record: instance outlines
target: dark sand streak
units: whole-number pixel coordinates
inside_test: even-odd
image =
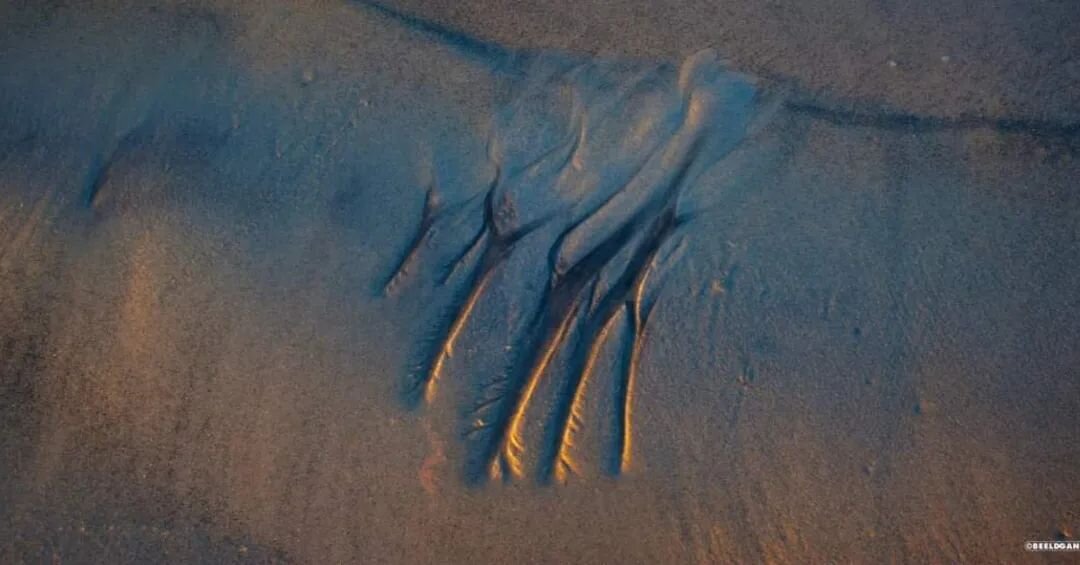
[[[506,401],[490,424],[494,434],[481,449],[481,455],[468,473],[470,480],[477,481],[487,472],[492,479],[498,476],[509,478],[521,476],[522,471],[518,453],[521,449],[519,428],[532,396],[550,361],[566,336],[571,321],[582,304],[581,293],[612,259],[631,242],[641,225],[654,223],[659,227],[657,236],[647,240],[629,267],[629,276],[634,278],[655,251],[673,224],[673,209],[689,169],[693,166],[701,146],[701,138],[695,138],[667,190],[641,209],[564,274],[555,272],[551,283],[529,327],[534,329],[525,344],[523,357],[511,368]],[[620,289],[618,285],[609,292],[613,304],[618,301]],[[584,218],[581,223],[572,226],[559,238],[560,242],[589,218]]]
[[[440,337],[432,355],[417,368],[405,393],[405,399],[408,405],[416,407],[422,399],[430,402],[445,361],[453,355],[453,345],[470,318],[473,310],[495,271],[506,259],[518,241],[538,228],[547,221],[546,217],[507,233],[501,232],[497,225],[494,198],[497,180],[485,199],[483,228],[471,246],[482,241],[483,251],[466,284],[464,295],[453,302],[452,315],[448,324],[444,324],[445,330],[439,330]],[[468,249],[462,258],[468,255]]]
[[[543,481],[551,481],[559,471],[557,465],[566,465],[565,449],[570,441],[571,421],[580,397],[580,389],[594,366],[606,336],[618,312],[629,307],[633,312],[630,358],[625,361],[626,368],[619,380],[615,396],[618,407],[617,435],[619,444],[615,447],[620,463],[614,470],[614,475],[623,470],[628,442],[625,437],[629,432],[628,417],[629,389],[639,349],[639,329],[643,321],[635,296],[640,293],[660,249],[668,241],[680,224],[674,216],[674,208],[668,207],[651,223],[645,239],[635,251],[628,266],[616,282],[604,295],[594,310],[589,314],[582,339],[577,342],[569,377],[563,383],[556,402],[556,412],[548,432],[547,446],[542,457],[540,476]]]

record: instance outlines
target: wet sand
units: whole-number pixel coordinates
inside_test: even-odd
[[[1077,135],[1064,112],[996,114],[926,98],[940,114],[884,96],[879,107],[835,104],[850,92],[818,98],[788,82],[759,77],[718,52],[631,53],[506,41],[497,25],[479,39],[358,4],[331,2],[269,7],[244,4],[6,8],[0,50],[0,399],[0,562],[609,562],[1040,561],[1022,543],[1075,536],[1080,524],[1078,333],[1080,252]]]
[[[541,3],[522,0],[435,2],[428,0],[380,0],[381,4],[431,22],[435,22],[499,44],[523,48],[559,49],[605,56],[676,60],[707,47],[718,50],[740,70],[794,81],[810,98],[945,117],[966,115],[1076,121],[1080,118],[1080,94],[1075,86],[1080,79],[1080,36],[1075,31],[1080,22],[1080,8],[1068,1],[1029,2],[1010,0],[989,4],[955,0],[917,0],[897,4],[876,0],[775,0],[767,2],[711,2],[707,0],[557,0]]]

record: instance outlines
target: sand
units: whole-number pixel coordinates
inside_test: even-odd
[[[814,99],[861,104],[938,116],[983,115],[1078,122],[1080,118],[1080,95],[1076,86],[1080,78],[1080,11],[1074,2],[1005,0],[988,4],[959,0],[916,0],[899,3],[874,0],[771,0],[767,2],[691,0],[553,0],[539,3],[521,0],[435,2],[428,0],[379,0],[385,6],[506,46],[568,50],[604,56],[676,60],[707,47],[717,49],[740,70],[794,81]]]
[[[1080,528],[1078,337],[1080,248],[1077,143],[1069,92],[1015,91],[1016,107],[992,108],[962,92],[990,92],[978,76],[945,90],[915,81],[906,95],[875,79],[853,91],[831,81],[831,62],[820,63],[821,83],[775,76],[807,61],[781,57],[767,70],[746,62],[754,43],[698,41],[694,31],[656,35],[639,22],[641,42],[549,33],[511,39],[514,25],[469,26],[510,17],[504,6],[425,9],[418,19],[356,3],[8,4],[0,17],[0,562],[594,563],[1018,562],[1046,560],[1023,549],[1025,540],[1070,539]],[[616,22],[632,3],[582,10],[583,22]],[[1068,64],[1039,84],[1067,81]]]

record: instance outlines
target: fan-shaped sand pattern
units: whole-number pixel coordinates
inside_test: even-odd
[[[506,371],[481,390],[470,413],[471,426],[466,432],[471,458],[466,472],[469,479],[517,478],[527,474],[521,454],[532,448],[540,454],[536,472],[540,480],[562,479],[575,466],[568,451],[581,422],[580,398],[617,315],[626,315],[630,323],[613,392],[614,411],[611,426],[607,470],[618,475],[631,460],[633,387],[648,318],[656,300],[656,282],[680,243],[679,227],[693,215],[680,197],[702,172],[722,159],[744,139],[748,121],[761,100],[750,78],[727,71],[712,53],[702,51],[678,67],[617,65],[608,63],[563,63],[556,54],[534,62],[529,69],[540,79],[528,80],[500,115],[488,149],[495,175],[473,220],[480,226],[451,264],[449,272],[468,272],[462,282],[445,275],[442,282],[456,287],[451,311],[409,375],[403,395],[410,406],[435,401],[435,390],[448,371],[446,365],[494,276],[525,237],[547,237],[546,272],[550,276],[515,357]],[[395,290],[412,265],[423,260],[424,247],[433,243],[435,223],[471,205],[470,201],[444,205],[436,185],[429,190],[416,235],[387,284],[387,291]],[[554,407],[542,445],[526,445],[520,429],[543,379],[557,379]],[[571,351],[569,369],[563,374],[550,363],[562,347]],[[581,326],[579,339],[568,339],[575,323]]]

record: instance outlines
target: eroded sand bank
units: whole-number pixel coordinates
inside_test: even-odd
[[[1017,561],[1025,540],[1075,534],[1078,527],[1078,339],[1080,240],[1075,131],[1045,121],[1030,129],[995,118],[961,123],[884,115],[817,112],[787,102],[788,89],[732,70],[708,52],[669,62],[598,58],[554,51],[520,51],[445,33],[352,3],[296,6],[7,8],[0,63],[0,336],[3,346],[0,556],[6,561],[623,562]]]

